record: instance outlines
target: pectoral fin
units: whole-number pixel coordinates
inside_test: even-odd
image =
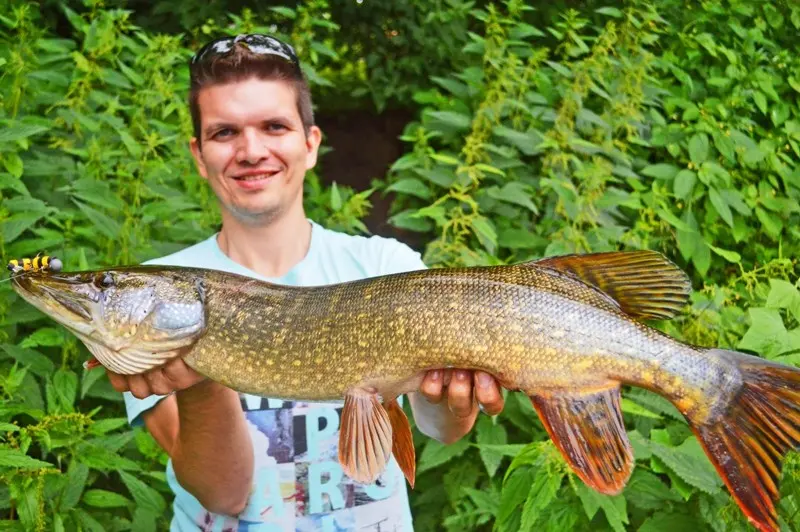
[[[580,255],[570,255],[551,257],[531,262],[530,265],[544,267],[567,273],[600,290],[617,302],[622,310],[633,317],[648,319],[669,319],[677,315],[688,300],[691,288],[691,283],[687,275],[678,267],[661,254],[654,251],[643,250],[637,251],[596,253]]]
[[[344,473],[356,481],[367,484],[374,482],[385,469],[392,453],[392,428],[389,415],[379,401],[376,395],[360,391],[356,391],[346,394],[341,420],[338,457]]]
[[[415,450],[410,425],[407,416],[400,406],[396,399],[392,399],[386,405],[391,424],[393,437],[392,452],[401,470],[412,488],[414,487],[415,479]]]
[[[530,396],[531,400],[553,441],[573,470],[587,485],[602,493],[612,495],[620,493],[630,477],[634,463],[632,451],[624,426],[620,406],[619,385],[613,387],[587,392],[564,391]]]

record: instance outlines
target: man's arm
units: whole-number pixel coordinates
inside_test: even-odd
[[[172,460],[177,479],[184,488],[195,496],[206,509],[214,513],[235,516],[244,510],[250,495],[253,471],[253,457],[252,446],[238,395],[235,391],[200,376],[177,358],[163,367],[152,370],[145,375],[123,376],[108,372],[112,384],[117,391],[130,391],[136,398],[173,393],[144,414],[144,422],[148,430]]]

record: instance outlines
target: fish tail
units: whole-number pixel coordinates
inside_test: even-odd
[[[741,353],[712,348],[708,353],[731,361],[739,369],[741,384],[731,400],[709,419],[692,427],[712,462],[741,509],[757,529],[763,532],[777,532],[779,528],[775,506],[779,497],[779,483],[783,461],[787,453],[800,445],[800,370]]]

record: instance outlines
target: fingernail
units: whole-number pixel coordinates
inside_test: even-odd
[[[467,380],[468,376],[467,372],[463,370],[458,370],[455,372],[455,376],[457,380],[462,381]]]
[[[439,381],[441,377],[441,372],[438,370],[434,370],[429,373],[429,376],[430,380],[435,381]]]
[[[481,388],[485,388],[489,387],[492,383],[493,378],[488,374],[481,372],[477,372],[477,383]]]

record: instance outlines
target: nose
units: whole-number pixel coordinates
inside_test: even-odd
[[[245,164],[257,164],[270,156],[267,138],[252,128],[246,128],[239,137],[239,141],[236,154],[238,163]]]

